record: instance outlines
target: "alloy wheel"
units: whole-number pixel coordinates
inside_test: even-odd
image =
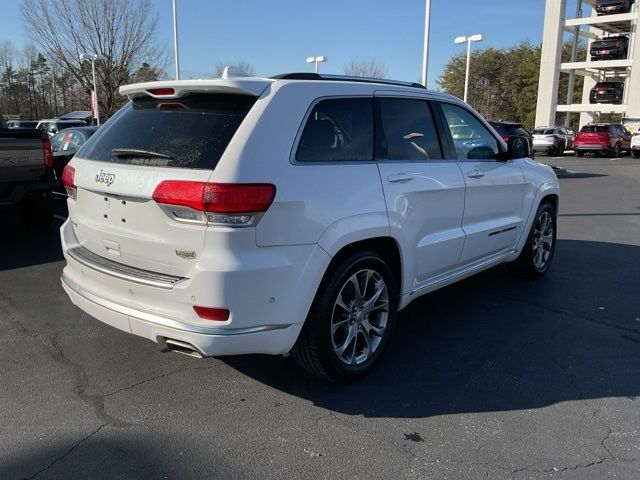
[[[539,270],[544,269],[550,259],[554,240],[554,228],[552,216],[548,211],[543,211],[537,218],[534,228],[532,245],[533,261],[535,267]]]
[[[351,366],[360,365],[367,361],[378,348],[386,332],[389,309],[389,295],[387,286],[381,275],[372,269],[364,269],[355,273],[344,283],[337,296],[332,313],[331,324],[331,339],[335,354],[344,363]]]

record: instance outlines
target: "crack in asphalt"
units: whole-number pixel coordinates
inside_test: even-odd
[[[103,428],[108,424],[104,423],[91,433],[87,435],[78,441],[73,445],[62,455],[58,457],[53,460],[45,467],[39,470],[29,477],[25,477],[25,480],[31,480],[51,468],[57,463],[61,461],[69,455],[78,447],[84,442],[95,435]]]
[[[182,368],[169,372],[158,375],[148,378],[127,386],[105,394],[101,395],[103,399],[137,387],[144,384],[152,382],[156,380],[171,376],[185,371],[190,371],[207,370],[221,365],[225,362],[219,361],[213,364],[202,367],[186,367]]]

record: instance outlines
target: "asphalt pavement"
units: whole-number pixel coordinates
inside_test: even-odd
[[[64,264],[56,228],[43,232],[26,230],[13,215],[0,215],[0,479],[150,478],[275,479],[638,479],[640,474],[640,159],[541,157],[537,160],[567,169],[559,174],[562,189],[556,257],[547,277],[536,281],[514,280],[502,266],[419,299],[402,312],[396,334],[378,369],[354,385],[337,386],[308,377],[290,358],[253,356],[198,360],[164,351],[152,342],[120,332],[89,317],[71,304],[58,281]],[[64,218],[64,205],[60,202],[57,215]]]

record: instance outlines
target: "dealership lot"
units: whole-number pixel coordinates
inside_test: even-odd
[[[0,478],[493,478],[558,478],[569,479],[638,478],[640,467],[640,159],[540,157],[541,161],[567,169],[559,175],[562,189],[557,255],[547,277],[535,282],[514,281],[502,266],[418,300],[402,313],[393,343],[380,367],[360,382],[346,386],[329,385],[306,375],[288,358],[259,356],[198,360],[166,352],[147,340],[122,333],[87,316],[71,304],[59,283],[63,263],[56,228],[43,234],[24,229],[16,217],[2,216],[0,267]]]

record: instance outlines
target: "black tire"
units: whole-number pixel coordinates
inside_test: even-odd
[[[51,192],[47,192],[28,197],[22,200],[18,206],[18,212],[22,220],[28,227],[42,229],[50,227],[52,220],[54,211],[53,202],[53,198]]]
[[[633,150],[631,151],[633,158],[640,158],[640,150]]]
[[[508,265],[511,271],[521,277],[528,278],[537,278],[543,276],[548,270],[553,258],[555,250],[557,230],[556,219],[556,212],[552,204],[547,201],[543,201],[538,208],[526,242],[518,258]],[[544,214],[550,215],[552,230],[552,242],[549,250],[545,250],[550,254],[542,266],[536,265],[534,249],[534,242],[538,241],[539,237],[536,232],[540,220]]]
[[[615,147],[611,150],[611,154],[612,158],[619,158],[621,155],[621,148],[620,143],[616,143]]]
[[[584,152],[577,150],[575,150],[575,152],[576,156],[581,158],[582,157],[584,156]]]
[[[395,326],[398,304],[398,291],[394,277],[384,259],[376,251],[366,250],[352,253],[328,271],[319,288],[300,335],[292,350],[293,357],[302,368],[313,375],[330,381],[345,382],[351,381],[369,372],[383,353]],[[353,359],[357,350],[359,335],[364,334],[361,319],[353,327],[352,313],[348,314],[336,304],[338,296],[347,287],[348,280],[366,270],[374,271],[385,284],[388,300],[388,310],[386,314],[386,322],[381,336],[372,335],[378,342],[366,359],[360,364],[349,365],[342,360],[334,347],[336,335],[340,334],[339,328],[332,334],[332,322],[335,314],[348,319],[338,321],[341,323],[347,322],[343,328],[347,329],[354,328],[357,333],[353,342]],[[343,341],[343,345],[350,345],[349,341]],[[365,288],[365,298],[369,289]]]

